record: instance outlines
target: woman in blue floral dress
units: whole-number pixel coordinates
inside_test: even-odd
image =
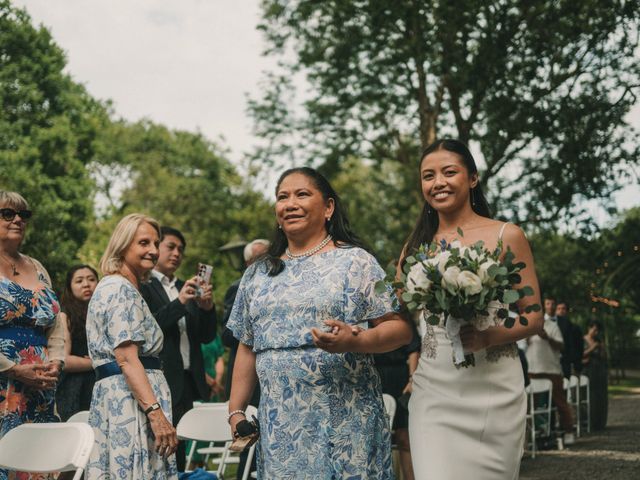
[[[146,278],[158,259],[159,226],[155,220],[140,214],[131,214],[122,219],[112,235],[100,265],[104,277],[99,283],[89,303],[87,319],[87,335],[89,354],[97,374],[90,409],[89,423],[94,429],[96,440],[86,472],[86,479],[148,479],[161,480],[178,478],[174,453],[177,446],[177,435],[171,423],[171,398],[167,382],[160,368],[159,354],[163,344],[163,334],[139,292],[139,283]]]
[[[32,216],[25,199],[15,192],[0,191],[0,439],[10,430],[24,423],[59,421],[54,412],[54,398],[56,382],[64,359],[63,330],[56,328],[56,319],[59,309],[59,305],[46,270],[34,259],[19,253],[19,248],[23,240],[28,219]],[[0,479],[7,479],[7,472],[0,468]]]
[[[383,480],[393,478],[389,429],[382,400],[379,378],[369,353],[392,350],[412,340],[409,324],[393,312],[391,292],[375,293],[375,283],[385,275],[374,258],[361,247],[351,232],[338,196],[323,176],[308,167],[285,171],[276,188],[276,215],[278,226],[275,240],[267,256],[249,267],[242,279],[228,325],[240,342],[234,370],[229,408],[232,432],[244,417],[244,409],[259,378],[261,393],[259,416],[261,427],[259,449],[258,478],[331,480],[336,479],[360,479]]]

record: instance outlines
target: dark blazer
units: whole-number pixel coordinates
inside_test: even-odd
[[[194,301],[182,306],[178,299],[170,301],[160,281],[152,276],[150,282],[144,283],[141,287],[141,293],[164,334],[164,342],[163,349],[160,355],[164,373],[170,389],[174,405],[181,401],[184,387],[183,361],[180,352],[180,335],[178,320],[184,316],[186,320],[187,333],[190,347],[190,369],[201,400],[208,398],[209,388],[206,383],[203,356],[201,350],[201,344],[208,343],[215,339],[217,322],[215,308],[210,311],[201,310]],[[176,289],[181,290],[184,284],[182,280],[176,280]]]

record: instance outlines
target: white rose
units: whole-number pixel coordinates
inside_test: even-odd
[[[476,250],[472,249],[469,249],[469,258],[473,261],[479,260],[477,259],[480,258],[480,257]]]
[[[420,289],[426,290],[430,287],[432,282],[428,278],[425,269],[422,263],[417,263],[411,267],[407,275],[406,284],[407,292],[413,294],[417,292],[417,288],[422,288]]]
[[[453,266],[446,269],[446,270],[443,274],[442,283],[442,287],[451,291],[456,291],[459,286],[458,282],[458,278],[461,272],[459,268],[455,266]]]
[[[454,240],[454,241],[450,243],[450,247],[453,248],[457,248],[459,249],[464,248],[459,240]]]
[[[462,271],[458,276],[457,280],[460,288],[464,290],[468,295],[474,295],[480,293],[482,290],[482,283],[480,278],[475,274],[469,271]]]
[[[444,251],[433,259],[437,259],[438,269],[441,274],[444,274],[447,261],[448,261],[452,254],[448,251]]]
[[[487,259],[486,261],[479,266],[478,274],[482,283],[486,285],[490,282],[490,277],[488,273],[489,268],[494,265],[498,265],[498,263],[491,259]]]

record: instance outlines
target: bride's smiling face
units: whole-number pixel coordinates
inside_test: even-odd
[[[444,149],[440,149],[427,155],[422,160],[420,169],[422,193],[425,199],[434,210],[441,212],[448,212],[456,210],[470,204],[470,190],[478,184],[477,174],[470,175],[461,157],[457,154]]]

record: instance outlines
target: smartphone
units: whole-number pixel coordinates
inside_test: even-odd
[[[207,285],[210,283],[211,277],[214,268],[210,265],[201,263],[198,263],[197,276],[201,281],[202,284]],[[203,290],[199,285],[196,290],[196,296],[201,297],[203,294]]]

